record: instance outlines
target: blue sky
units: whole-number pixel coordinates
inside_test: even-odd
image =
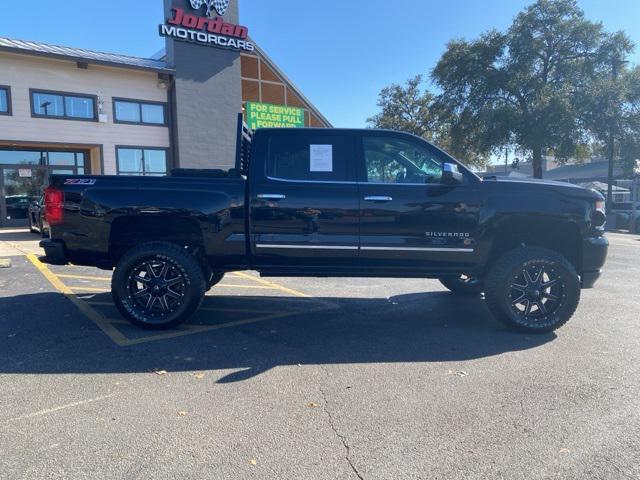
[[[368,117],[375,113],[377,96],[381,88],[392,82],[401,82],[418,73],[428,74],[438,60],[448,40],[459,37],[472,38],[490,28],[505,29],[518,12],[532,1],[514,0],[344,0],[340,1],[296,0],[240,0],[241,21],[249,27],[252,37],[336,127],[363,127]],[[149,57],[164,46],[156,27],[163,21],[162,0],[112,0],[99,2],[84,0],[2,0],[2,12],[0,16],[0,36]],[[578,0],[589,19],[602,21],[608,31],[623,30],[640,45],[640,0]],[[634,63],[640,63],[640,47],[632,58]]]

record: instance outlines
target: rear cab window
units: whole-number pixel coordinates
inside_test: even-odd
[[[352,143],[351,137],[347,135],[332,135],[320,134],[304,135],[294,133],[274,135],[269,142],[266,169],[266,176],[272,180],[296,181],[301,182],[355,182],[355,173]]]

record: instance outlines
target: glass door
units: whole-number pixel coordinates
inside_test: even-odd
[[[88,153],[84,151],[56,150],[35,150],[24,148],[0,148],[0,226],[6,226],[15,227],[28,225],[29,205],[42,194],[48,183],[49,175],[69,175],[84,174],[87,167]]]
[[[29,207],[31,203],[39,198],[47,184],[47,172],[46,168],[25,166],[14,168],[0,168],[0,178],[2,195],[0,197],[0,221],[3,226],[24,226],[28,225]]]

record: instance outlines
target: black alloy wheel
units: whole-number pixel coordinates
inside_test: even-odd
[[[202,268],[197,259],[184,248],[177,245],[160,242],[144,244],[129,251],[118,261],[112,280],[112,296],[120,313],[132,323],[143,328],[156,329],[164,329],[174,327],[190,318],[200,305],[206,290],[206,284]]]
[[[510,296],[512,310],[516,315],[533,320],[543,318],[556,312],[561,306],[565,296],[563,284],[555,269],[544,264],[534,264],[525,266],[512,282]]]
[[[499,259],[490,271],[486,278],[485,298],[488,307],[495,316],[509,326],[522,331],[533,333],[541,333],[555,330],[565,324],[572,316],[577,308],[581,292],[580,279],[574,267],[566,258],[554,251],[537,247],[523,247],[508,252]]]
[[[183,303],[185,296],[186,280],[177,266],[167,259],[152,259],[134,267],[128,278],[128,293],[133,305],[144,314],[154,318],[161,318],[176,311]]]

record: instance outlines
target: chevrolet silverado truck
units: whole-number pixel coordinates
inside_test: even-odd
[[[270,277],[369,277],[438,279],[455,294],[484,295],[485,304],[495,317],[514,328],[529,332],[547,332],[559,328],[574,315],[583,289],[593,287],[605,262],[609,243],[604,234],[604,198],[600,193],[568,184],[543,181],[479,177],[451,156],[417,136],[391,131],[331,129],[262,129],[251,132],[239,121],[236,167],[230,170],[174,170],[169,177],[82,176],[53,176],[46,193],[45,212],[50,234],[41,244],[50,263],[86,265],[112,270],[112,297],[120,313],[135,325],[156,329],[173,327],[191,318],[205,295],[228,272],[251,269]]]

